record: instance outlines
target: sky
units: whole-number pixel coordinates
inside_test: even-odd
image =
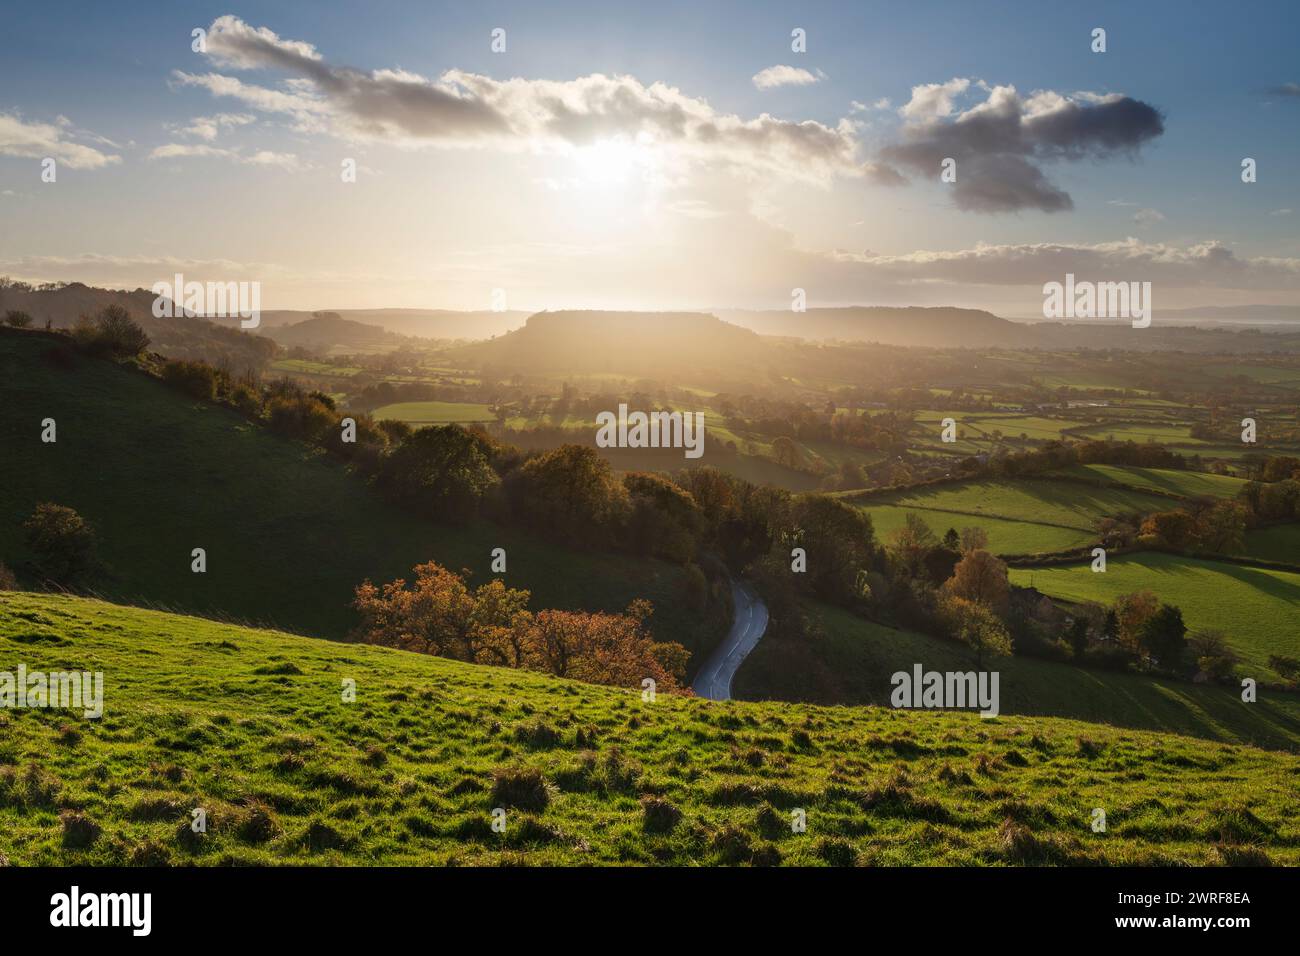
[[[259,281],[263,308],[788,308],[798,288],[809,305],[970,305],[1017,317],[1040,313],[1046,281],[1151,281],[1154,309],[1256,303],[1300,306],[1300,3],[1005,3],[531,2],[279,2],[9,5],[0,56],[0,276],[144,288],[181,272],[188,281]],[[1243,159],[1255,160],[1255,182],[1242,182]],[[42,181],[45,159],[54,159],[54,182]],[[1094,52],[1096,28],[1105,30],[1105,52]]]

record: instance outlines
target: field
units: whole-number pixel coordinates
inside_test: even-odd
[[[98,722],[60,711],[24,708],[0,712],[0,856],[14,865],[467,864],[685,864],[908,865],[1300,863],[1299,757],[1253,748],[1054,719],[780,704],[715,703],[665,695],[644,703],[639,694],[377,648],[320,641],[75,598],[12,593],[0,595],[0,668],[101,670],[105,676],[104,716]],[[190,826],[194,807],[206,811],[207,833],[194,834]],[[1090,831],[1095,806],[1107,811],[1107,832]],[[790,822],[796,808],[806,813],[807,832],[794,834]],[[343,680],[355,680],[356,702],[342,701]],[[495,808],[504,810],[504,834],[491,828]]]
[[[0,404],[0,435],[11,449],[23,444],[30,466],[8,470],[0,489],[0,560],[18,570],[23,565],[22,522],[42,500],[72,506],[96,528],[107,575],[94,586],[99,594],[121,602],[150,604],[334,638],[344,637],[355,621],[348,605],[360,581],[408,577],[414,564],[434,559],[453,569],[470,568],[478,583],[488,578],[492,548],[507,549],[510,586],[533,590],[533,606],[625,608],[635,596],[649,597],[656,607],[654,626],[694,649],[708,641],[679,597],[680,568],[654,561],[571,552],[524,533],[481,521],[458,527],[433,524],[389,506],[343,466],[306,445],[281,439],[226,409],[187,399],[155,380],[99,360],[77,357],[73,369],[58,368],[37,357],[50,341],[36,336],[0,335],[0,376],[6,383],[6,400]],[[47,415],[57,421],[58,442],[41,445],[37,425]],[[206,549],[207,573],[191,573],[191,548]]]
[[[903,526],[908,513],[917,514],[940,538],[950,528],[960,531],[967,526],[978,526],[988,534],[990,550],[998,554],[1041,554],[1080,548],[1095,540],[1097,536],[1092,532],[1032,522],[990,517],[985,515],[969,515],[929,509],[891,505],[863,505],[862,509],[871,517],[878,541],[888,542],[892,532]]]
[[[1090,464],[1077,466],[1064,470],[1061,474],[1108,484],[1116,484],[1139,489],[1163,492],[1187,498],[1199,497],[1230,498],[1236,497],[1247,483],[1241,478],[1199,472],[1112,465]]]
[[[1105,573],[1093,573],[1088,564],[1035,569],[1011,569],[1012,583],[1033,586],[1051,596],[1073,601],[1094,601],[1109,603],[1121,594],[1150,589],[1161,600],[1181,607],[1188,629],[1213,628],[1222,630],[1247,667],[1257,668],[1261,676],[1273,677],[1266,663],[1270,654],[1300,657],[1300,631],[1296,627],[1296,610],[1300,605],[1300,574],[1157,553],[1141,553],[1110,558]]]
[[[1152,494],[1115,487],[1092,487],[1078,483],[1040,479],[1010,481],[978,481],[930,486],[896,493],[852,499],[853,503],[872,515],[880,537],[886,541],[888,532],[902,525],[906,511],[916,511],[939,537],[950,527],[981,526],[988,532],[992,551],[1002,554],[1025,554],[1044,553],[1081,547],[1097,539],[1096,522],[1108,516],[1169,509],[1170,501]]]
[[[1268,694],[1254,705],[1244,705],[1237,694],[1222,688],[1106,671],[1027,657],[1002,657],[984,664],[999,673],[1002,714],[1064,717],[1120,727],[1167,732],[1300,752],[1300,695]],[[765,640],[740,669],[734,690],[744,699],[802,699],[821,703],[886,705],[889,701],[892,673],[911,670],[917,662],[930,670],[957,671],[974,669],[976,663],[970,651],[955,642],[877,624],[826,605],[814,605],[823,630],[811,652],[819,663],[811,668],[791,664],[778,640]]]
[[[417,425],[456,423],[462,424],[491,422],[495,419],[488,406],[483,404],[430,401],[418,401],[397,403],[383,406],[374,410],[373,417],[378,420],[393,419]]]

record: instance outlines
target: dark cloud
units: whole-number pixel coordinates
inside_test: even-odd
[[[1024,99],[1010,86],[990,88],[986,100],[963,112],[953,113],[950,98],[937,98],[934,90],[963,91],[970,84],[954,82],[921,87],[901,113],[907,118],[899,141],[882,149],[881,158],[918,175],[938,177],[944,159],[956,159],[955,204],[961,209],[977,212],[1003,212],[1032,209],[1050,212],[1072,209],[1071,197],[1050,182],[1039,164],[1056,161],[1103,160],[1122,155],[1134,158],[1143,146],[1164,133],[1163,117],[1153,106],[1125,95],[1100,96],[1084,93],[1069,97],[1053,92],[1038,92]]]

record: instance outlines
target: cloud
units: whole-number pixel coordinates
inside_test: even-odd
[[[247,155],[238,149],[231,149],[201,144],[170,143],[154,148],[147,157],[151,160],[162,160],[186,158],[219,158],[246,165],[272,166],[291,171],[298,169],[301,165],[298,158],[295,154],[261,150]]]
[[[1166,220],[1165,215],[1156,209],[1148,208],[1143,208],[1133,215],[1132,219],[1136,223],[1142,226],[1150,226]]]
[[[757,89],[764,90],[784,86],[800,86],[813,84],[819,82],[820,76],[803,69],[786,65],[776,65],[767,68],[754,75],[752,79],[753,84]]]
[[[53,158],[59,164],[72,169],[98,169],[121,161],[121,157],[74,141],[70,137],[89,138],[103,145],[114,147],[110,140],[75,129],[67,118],[60,116],[55,123],[28,123],[15,113],[0,113],[0,155],[36,159]]]
[[[1300,259],[1273,257],[1240,258],[1224,243],[1212,240],[1181,246],[1144,242],[1134,237],[1118,241],[1089,244],[1054,243],[979,245],[971,249],[952,251],[920,251],[898,256],[836,253],[834,259],[861,269],[873,277],[883,279],[987,285],[1030,285],[1059,280],[1068,272],[1093,281],[1148,281],[1180,287],[1214,286],[1258,290],[1300,290]]]
[[[833,127],[813,120],[789,121],[765,113],[750,119],[716,111],[707,101],[660,82],[646,84],[633,77],[595,74],[562,81],[516,78],[501,80],[452,68],[434,80],[396,68],[367,71],[329,63],[310,44],[282,39],[270,31],[249,26],[231,15],[216,19],[208,31],[207,53],[218,66],[281,71],[290,75],[278,90],[222,74],[173,73],[176,85],[206,88],[213,95],[237,99],[251,109],[290,116],[299,131],[327,133],[350,140],[379,140],[402,147],[487,148],[534,152],[565,151],[604,140],[623,139],[667,152],[684,162],[711,164],[824,184],[837,175],[887,183],[900,182],[898,174],[862,160],[853,124],[847,119]]]
[[[1293,214],[1293,210],[1290,208],[1279,208],[1270,212],[1269,215],[1274,217],[1287,216]]]
[[[956,78],[945,83],[914,86],[911,99],[898,111],[905,121],[898,140],[881,150],[881,159],[924,177],[938,177],[943,159],[956,159],[957,177],[952,196],[958,209],[982,213],[1010,212],[1029,209],[1053,212],[1074,208],[1071,197],[1048,180],[1041,164],[1061,161],[1104,160],[1119,156],[1136,157],[1142,147],[1163,133],[1163,117],[1153,106],[1120,94],[1076,93],[1068,96],[1052,91],[1037,91],[1023,98],[1012,85],[990,87],[982,81]],[[985,99],[961,111],[956,101],[975,88],[987,92]]]
[[[1300,83],[1292,82],[1288,82],[1272,88],[1268,92],[1272,94],[1293,97],[1300,97]]]
[[[239,114],[222,113],[211,116],[202,116],[193,118],[188,125],[175,127],[175,131],[181,135],[194,137],[209,141],[215,140],[222,129],[243,126],[255,122],[255,117],[249,114]]]

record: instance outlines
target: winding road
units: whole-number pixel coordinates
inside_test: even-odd
[[[734,618],[729,632],[700,670],[692,686],[697,695],[713,700],[730,700],[732,680],[740,665],[762,638],[768,622],[768,609],[758,595],[732,579]]]

